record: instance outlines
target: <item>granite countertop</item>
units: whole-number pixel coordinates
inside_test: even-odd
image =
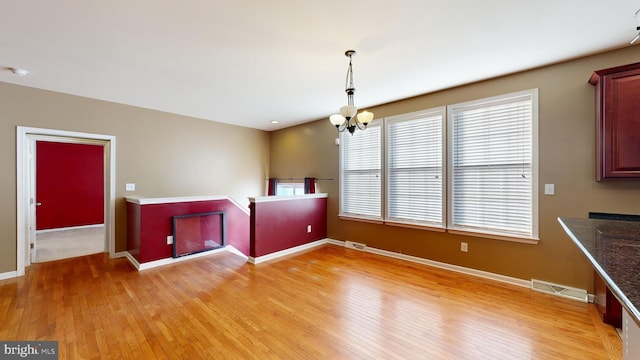
[[[611,290],[638,325],[640,325],[640,268],[640,222],[615,220],[568,218],[558,218],[560,223],[571,238],[584,253]]]

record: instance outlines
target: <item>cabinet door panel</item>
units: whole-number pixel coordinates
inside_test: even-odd
[[[615,68],[602,70],[595,72],[590,81],[596,88],[597,129],[598,133],[597,180],[618,179],[640,179],[640,63]]]
[[[609,170],[613,173],[618,172],[640,172],[640,74],[631,76],[611,77],[610,84],[612,88],[613,99],[610,103],[612,106],[612,121],[608,122],[611,127],[610,132],[612,163]]]

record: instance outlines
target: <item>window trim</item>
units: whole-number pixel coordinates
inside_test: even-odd
[[[537,243],[539,239],[539,214],[538,201],[539,193],[538,189],[539,183],[539,164],[538,109],[539,104],[538,97],[538,88],[526,90],[480,99],[449,105],[447,107],[447,129],[446,142],[448,158],[447,161],[446,189],[447,193],[447,205],[446,227],[451,234],[472,235],[501,240],[505,240],[530,243]],[[530,97],[532,102],[532,111],[531,115],[532,119],[531,128],[532,143],[531,154],[531,212],[532,216],[531,221],[531,236],[525,236],[511,233],[478,229],[472,229],[452,224],[453,218],[453,148],[454,144],[453,137],[453,117],[455,109],[476,106],[485,104],[491,105],[523,97]]]
[[[281,182],[279,180],[276,186],[276,196],[297,196],[304,195],[304,182],[285,181]],[[293,194],[284,194],[280,191],[278,190],[283,190],[285,188],[289,188],[293,190]],[[299,189],[303,191],[300,193]],[[297,191],[298,193],[295,192]]]
[[[343,160],[344,148],[342,148],[343,145],[340,141],[339,158],[339,192],[340,196],[339,203],[339,218],[344,219],[375,223],[384,223],[384,209],[385,205],[384,201],[385,183],[385,162],[383,153],[385,134],[385,129],[383,119],[375,119],[367,125],[367,129],[371,129],[376,127],[380,128],[380,165],[380,207],[378,216],[373,216],[344,212],[343,209],[344,172],[343,165]],[[344,136],[353,136],[347,132],[343,132],[338,134],[340,139]]]
[[[383,125],[384,129],[383,136],[383,182],[384,186],[383,199],[383,218],[384,222],[390,225],[424,229],[446,229],[446,211],[447,205],[446,182],[447,162],[446,141],[447,125],[446,127],[447,114],[445,105],[438,107],[401,114],[383,118]],[[441,175],[442,179],[440,208],[442,221],[438,223],[426,221],[414,221],[390,217],[389,198],[390,193],[389,168],[388,160],[390,154],[389,133],[388,129],[391,124],[399,122],[415,120],[434,116],[441,116],[441,133],[442,137],[441,142],[441,162],[442,170]]]
[[[444,106],[438,107],[376,119],[371,123],[381,127],[381,200],[380,217],[360,216],[350,213],[343,213],[343,188],[342,149],[339,150],[339,192],[340,196],[338,218],[342,220],[355,221],[417,229],[436,232],[447,232],[454,235],[470,236],[529,244],[538,244],[539,238],[539,92],[537,88],[530,89]],[[486,231],[453,226],[451,223],[453,218],[452,195],[453,168],[452,109],[469,106],[508,100],[529,95],[532,101],[531,148],[531,210],[532,214],[531,225],[531,236],[524,236],[502,232]],[[442,163],[443,167],[442,206],[442,226],[436,226],[432,223],[404,221],[389,218],[388,199],[388,152],[387,123],[403,118],[410,119],[435,113],[442,111],[443,120]]]

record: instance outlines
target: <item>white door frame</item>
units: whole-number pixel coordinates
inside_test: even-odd
[[[105,216],[105,237],[108,243],[108,249],[110,257],[115,257],[115,156],[116,140],[115,136],[47,129],[18,126],[16,139],[17,209],[17,276],[23,276],[25,272],[25,267],[31,265],[29,237],[35,235],[35,225],[31,226],[35,205],[33,198],[31,197],[32,189],[30,189],[31,179],[35,175],[30,167],[31,163],[29,157],[31,144],[36,140],[47,140],[59,142],[67,142],[97,144],[104,145],[105,190],[104,194]]]

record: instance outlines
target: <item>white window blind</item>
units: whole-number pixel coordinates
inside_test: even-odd
[[[444,108],[433,110],[401,115],[386,120],[387,155],[387,220],[392,221],[425,224],[433,226],[443,226],[443,128]]]
[[[276,188],[276,195],[283,195],[287,196],[294,195],[303,195],[304,193],[304,183],[284,183],[278,182]]]
[[[347,130],[340,135],[341,190],[341,215],[381,219],[382,215],[381,206],[382,174],[382,128],[379,123],[371,122],[365,131],[357,130],[352,136]]]
[[[537,115],[537,91],[534,90],[491,99],[449,106],[450,176],[449,180],[450,210],[449,228],[531,238],[537,236],[534,197],[534,187],[537,183],[534,165],[534,108]]]

